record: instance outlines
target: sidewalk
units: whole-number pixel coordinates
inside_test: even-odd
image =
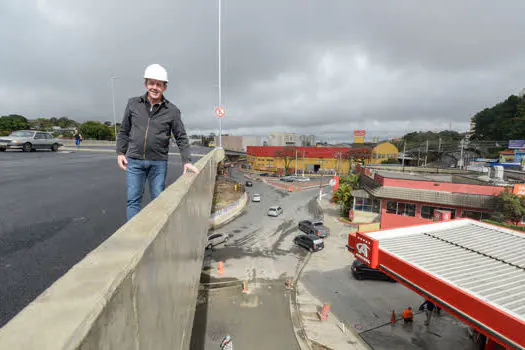
[[[299,278],[296,289],[296,298],[297,308],[300,314],[301,325],[307,338],[309,349],[371,349],[355,331],[352,327],[348,327],[339,321],[334,314],[330,312],[327,320],[321,321],[317,314],[322,308],[324,302],[318,299],[309,293]],[[330,229],[331,233],[329,237],[325,238],[325,247],[322,251],[311,254],[309,259],[303,269],[302,274],[310,272],[320,272],[333,270],[341,267],[339,262],[343,259],[349,259],[345,246],[346,242],[342,237],[348,234],[350,227],[346,228],[343,224],[330,217],[331,211],[337,209],[330,208],[328,202],[326,206],[320,205],[325,213],[325,225]],[[339,258],[333,259],[338,256]]]

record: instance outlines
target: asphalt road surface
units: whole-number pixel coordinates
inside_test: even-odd
[[[294,245],[292,239],[300,233],[297,228],[298,221],[314,217],[320,213],[314,199],[317,190],[288,193],[281,192],[261,182],[253,181],[254,186],[246,188],[251,198],[254,193],[261,193],[261,202],[250,202],[244,214],[230,223],[215,231],[233,235],[225,246],[219,246],[212,251],[207,251],[204,270],[208,271],[212,282],[220,282],[226,280],[247,280],[248,293],[242,294],[242,288],[212,290],[199,298],[192,336],[191,348],[197,350],[218,348],[219,341],[227,334],[232,335],[234,346],[244,349],[299,349],[290,314],[290,299],[289,291],[285,290],[285,280],[294,276],[298,267],[308,252]],[[284,214],[276,218],[267,216],[268,207],[279,204],[284,210]],[[218,276],[216,268],[219,261],[224,261],[224,276]],[[242,174],[234,170],[233,177],[241,182],[245,181]]]
[[[17,151],[0,152],[0,326],[2,326],[73,266],[114,232],[125,222],[125,205],[126,201],[125,172],[119,169],[114,152],[43,152],[25,153]],[[179,155],[170,156],[167,185],[172,183],[183,173]],[[205,154],[209,149],[191,149],[194,154]],[[149,190],[145,191],[144,206],[149,202]],[[175,147],[171,152],[177,152]]]

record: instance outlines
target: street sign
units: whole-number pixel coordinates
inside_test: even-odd
[[[332,188],[333,187],[336,185],[336,181],[335,179],[331,179],[329,182],[329,184]]]
[[[225,113],[225,112],[224,108],[219,106],[219,107],[216,108],[215,111],[216,116],[220,118],[224,117]]]

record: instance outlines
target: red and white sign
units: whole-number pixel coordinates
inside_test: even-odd
[[[525,194],[525,184],[515,184],[513,187],[513,194],[515,194],[519,196],[524,196]]]
[[[366,131],[364,130],[354,130],[354,136],[359,136],[364,137],[366,135]]]
[[[219,106],[219,107],[216,108],[215,111],[216,116],[220,118],[224,117],[225,113],[225,112],[224,108]]]
[[[378,250],[379,242],[376,240],[369,237],[357,231],[356,236],[356,243],[355,256],[360,260],[364,262],[372,268],[376,268],[378,265]]]
[[[335,183],[333,187],[333,191],[337,191],[338,188],[340,183],[340,179],[339,176],[334,176],[333,180],[335,180]]]

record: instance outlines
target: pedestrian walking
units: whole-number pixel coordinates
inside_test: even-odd
[[[424,310],[426,315],[426,319],[424,323],[426,326],[430,325],[432,314],[435,308],[435,305],[431,302],[428,300],[426,300],[419,308],[419,310],[423,311]]]
[[[77,150],[78,149],[82,140],[82,136],[77,128],[76,130],[75,128],[74,137]]]
[[[127,197],[126,214],[128,221],[141,210],[143,193],[146,182],[148,182],[152,200],[158,197],[165,188],[170,137],[173,134],[179,149],[184,166],[183,175],[190,171],[198,174],[198,169],[192,164],[188,138],[181,117],[180,110],[173,104],[165,98],[164,93],[167,89],[168,79],[167,71],[161,66],[157,64],[152,64],[146,68],[144,75],[144,82],[147,92],[143,95],[129,99],[124,114],[117,140],[116,148],[118,166],[126,172]]]
[[[233,350],[233,343],[230,335],[227,335],[223,340],[220,345],[221,350]]]

